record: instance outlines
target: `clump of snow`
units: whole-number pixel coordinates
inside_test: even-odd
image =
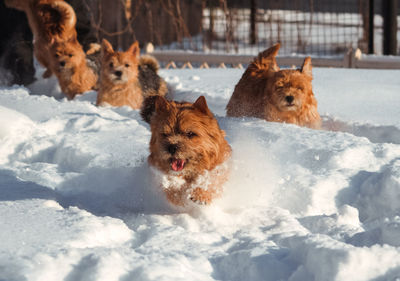
[[[16,86],[0,89],[0,198],[0,280],[14,281],[27,280],[307,280],[396,280],[400,275],[400,114],[398,107],[400,87],[396,81],[400,71],[318,69],[314,71],[314,89],[326,130],[313,130],[288,124],[273,123],[253,118],[230,118],[225,116],[225,106],[243,71],[231,69],[161,70],[176,100],[195,101],[200,94],[205,96],[233,150],[229,164],[230,174],[222,195],[209,206],[191,204],[188,208],[176,208],[170,205],[147,163],[151,132],[148,124],[141,120],[139,112],[130,108],[95,107],[96,91],[88,92],[72,101],[54,93],[51,81],[38,80],[36,94],[32,89]]]
[[[369,221],[377,219],[383,216],[392,216],[395,214],[400,214],[400,163],[399,159],[395,159],[393,162],[383,166],[379,171],[370,173],[364,173],[360,176],[364,177],[363,181],[356,192],[356,198],[355,203],[360,212],[360,219],[363,221]]]
[[[23,131],[33,126],[34,126],[34,124],[28,117],[21,113],[2,106],[0,106],[0,119],[4,121],[0,124],[0,139],[4,139],[6,137],[17,134],[18,132]]]

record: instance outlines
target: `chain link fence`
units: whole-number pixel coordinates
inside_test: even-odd
[[[365,26],[362,15],[362,6],[359,0],[351,1],[347,0],[337,1],[321,1],[287,0],[285,1],[266,1],[262,4],[256,1],[238,1],[228,6],[224,4],[206,7],[203,12],[203,49],[212,51],[233,53],[250,54],[256,53],[277,42],[281,42],[282,46],[280,53],[285,54],[304,54],[329,55],[343,53],[350,47],[358,47],[366,44]],[[336,7],[342,7],[341,11]],[[254,6],[248,5],[252,2]]]
[[[78,24],[82,30],[81,34],[91,34],[91,41],[107,38],[116,46],[125,49],[136,39],[143,45],[151,41],[159,50],[188,50],[208,53],[255,54],[279,41],[282,46],[280,53],[285,55],[298,54],[309,54],[326,56],[342,54],[350,48],[360,48],[363,53],[382,54],[383,27],[382,6],[385,0],[217,0],[121,0],[117,1],[101,0],[69,0],[78,14]],[[374,17],[370,15],[371,3],[373,4]],[[369,45],[373,36],[374,44]]]
[[[201,32],[182,39],[173,43],[159,46],[160,49],[176,49],[191,50],[212,53],[247,54],[255,54],[280,41],[282,45],[280,53],[288,55],[295,54],[310,54],[326,56],[342,54],[350,48],[359,48],[364,53],[368,53],[370,48],[377,54],[382,54],[382,46],[383,20],[381,14],[381,1],[374,1],[375,11],[373,21],[371,21],[369,12],[371,1],[367,0],[275,0],[271,1],[251,0],[203,0],[202,5],[202,13]],[[374,42],[372,47],[368,46],[371,34],[370,29],[371,22],[373,22],[373,34]]]

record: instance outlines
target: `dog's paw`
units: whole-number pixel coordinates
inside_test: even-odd
[[[212,194],[208,191],[198,187],[191,192],[189,199],[190,197],[190,200],[197,204],[202,205],[208,205],[211,203],[212,199]]]

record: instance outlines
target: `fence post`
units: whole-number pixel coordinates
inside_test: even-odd
[[[250,20],[250,43],[251,45],[255,45],[257,42],[257,30],[256,26],[257,4],[257,0],[251,0],[250,3],[251,3]]]
[[[397,0],[382,0],[382,12],[384,21],[383,24],[384,32],[383,30],[384,35],[383,42],[383,55],[397,55],[397,16],[396,18],[397,12]]]
[[[214,40],[214,22],[215,24],[214,17],[214,9],[213,2],[212,4],[210,0],[209,2],[209,22],[208,39],[208,48],[212,49],[212,45]]]
[[[374,6],[374,0],[369,0],[369,9],[368,28],[368,53],[370,54],[374,54],[374,13],[375,15]]]

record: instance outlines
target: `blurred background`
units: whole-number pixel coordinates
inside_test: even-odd
[[[303,54],[332,55],[343,53],[349,48],[360,48],[363,53],[383,54],[384,19],[391,21],[396,20],[396,26],[387,26],[397,31],[397,1],[385,0],[276,0],[269,1],[255,0],[123,0],[116,1],[102,0],[86,0],[78,1],[70,0],[72,4],[78,12],[79,28],[88,32],[97,40],[106,37],[115,45],[125,49],[134,39],[143,44],[151,42],[160,49],[179,49],[206,52],[248,54],[255,54],[277,42],[282,42],[281,54]],[[399,47],[396,42],[395,50],[390,54],[396,54]],[[394,15],[395,19],[389,19]]]
[[[244,55],[252,56],[278,42],[282,43],[279,55],[308,55],[319,57],[342,57],[351,50],[358,50],[363,54],[386,55],[397,55],[400,47],[397,41],[398,29],[399,0],[182,0],[67,0],[76,11],[78,20],[77,26],[80,42],[86,49],[91,42],[101,42],[101,38],[107,38],[116,49],[126,49],[133,41],[138,40],[142,48],[148,43],[152,43],[157,51],[182,51],[199,52],[203,54]],[[31,35],[24,14],[15,10],[7,9],[2,0],[0,5],[1,29],[0,66],[8,68],[27,68],[27,54],[19,64],[10,53],[20,52],[27,53],[31,47]],[[19,80],[27,79],[20,76]]]

